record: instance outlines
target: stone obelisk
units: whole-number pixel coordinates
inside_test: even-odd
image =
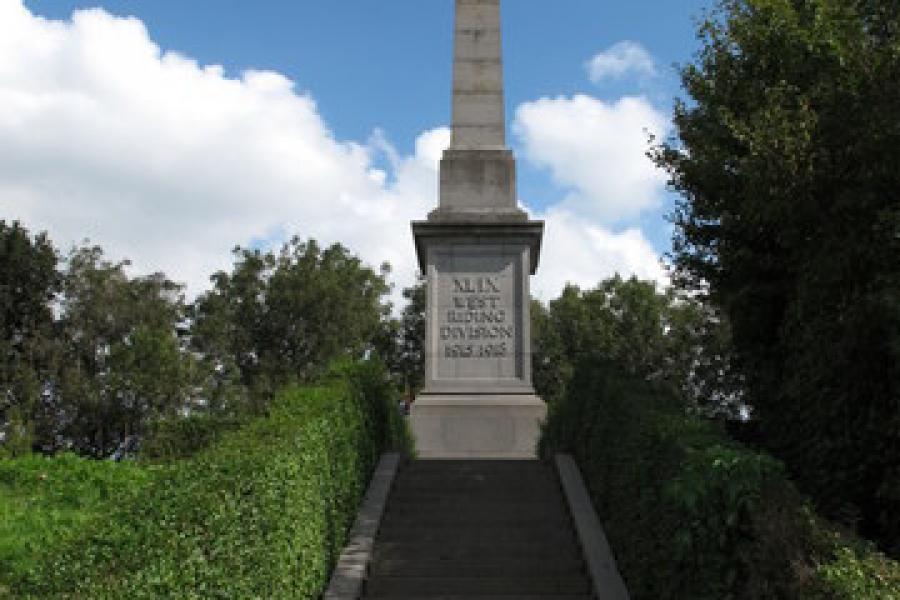
[[[412,407],[411,424],[420,458],[535,458],[540,423],[546,417],[546,405],[535,395],[531,378],[530,300],[529,279],[537,268],[544,222],[532,221],[517,205],[514,155],[506,146],[499,0],[456,0],[453,77],[452,140],[440,163],[440,204],[425,220],[411,223],[420,266],[427,278],[425,386]]]

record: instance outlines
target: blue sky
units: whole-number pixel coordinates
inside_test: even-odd
[[[206,269],[227,267],[227,252],[221,259],[201,258],[198,238],[195,259],[174,261],[160,255],[169,237],[158,231],[141,240],[132,221],[140,218],[182,237],[203,237],[189,223],[217,210],[214,195],[220,194],[214,165],[195,158],[200,142],[184,144],[193,123],[220,112],[232,130],[227,135],[211,120],[202,132],[217,131],[228,174],[242,171],[245,141],[236,140],[236,130],[291,128],[324,144],[287,148],[289,142],[254,131],[245,139],[284,151],[302,171],[298,156],[324,157],[334,148],[336,162],[317,166],[345,181],[354,177],[340,170],[360,168],[361,180],[345,189],[333,182],[254,165],[229,190],[247,183],[247,191],[229,201],[254,204],[253,189],[267,190],[262,199],[279,192],[356,198],[354,206],[404,206],[378,218],[414,216],[406,197],[433,194],[425,163],[440,152],[441,129],[449,124],[453,4],[451,0],[374,0],[237,2],[233,0],[1,0],[20,34],[0,60],[0,98],[21,98],[6,129],[0,119],[0,153],[18,156],[19,171],[0,170],[0,218],[21,218],[35,229],[47,229],[60,246],[87,235],[113,253],[127,254],[146,269],[162,268],[199,292]],[[543,262],[543,269],[561,272],[537,285],[546,300],[567,280],[584,285],[615,270],[661,279],[640,254],[638,236],[659,256],[669,248],[669,227],[662,217],[672,202],[658,176],[650,178],[634,166],[640,155],[635,139],[620,148],[632,163],[620,165],[615,139],[593,142],[589,134],[617,137],[627,120],[631,139],[643,117],[663,131],[680,84],[672,65],[689,61],[696,50],[695,23],[708,0],[601,2],[594,0],[506,0],[503,5],[504,49],[510,142],[519,156],[520,198],[535,214],[567,232],[568,246],[551,253],[558,264]],[[323,212],[317,207],[242,229],[221,218],[217,238],[234,234],[221,248],[298,233],[327,239],[346,233],[346,244],[372,262],[378,262],[378,243],[342,224],[320,224],[333,217]],[[29,121],[14,122],[22,106],[35,107],[34,122],[58,124],[43,146],[18,140],[15,133]],[[202,93],[192,93],[187,82],[179,99],[206,103],[186,117],[176,106],[175,88],[190,78]],[[598,56],[626,61],[619,72],[607,68],[591,79],[587,63]],[[410,267],[400,255],[403,241],[385,257],[398,267],[398,286],[410,281]],[[632,169],[635,178],[612,190],[591,170],[604,170],[608,180]],[[64,102],[76,96],[106,107],[97,113],[81,113]],[[275,79],[246,80],[246,71],[273,72],[294,85],[289,94]],[[283,122],[259,124],[270,100],[287,113]],[[99,130],[90,161],[71,149]],[[106,203],[78,200],[113,187],[120,191]],[[158,47],[159,74],[139,47]],[[247,101],[229,96],[228,81],[245,86]],[[176,53],[195,67],[166,64],[165,53]],[[73,11],[92,7],[102,8],[74,25]],[[279,210],[283,205],[260,199],[259,210]],[[118,54],[116,43],[131,49],[112,60],[99,54]],[[632,185],[638,191],[632,209],[625,195]],[[158,99],[159,115],[140,98]],[[603,208],[604,194],[624,196]],[[183,242],[177,252],[193,256],[192,245]],[[158,199],[168,193],[181,199],[169,205]],[[366,177],[377,181],[377,189],[364,191]],[[58,95],[52,108],[36,99]],[[160,150],[144,157],[139,149],[149,145]],[[221,65],[221,72],[203,74],[208,65]],[[95,123],[87,133],[78,131],[79,123]],[[568,273],[560,264],[576,254]],[[126,169],[116,160],[133,155]],[[581,237],[594,249],[575,246]],[[25,170],[43,174],[29,180]],[[117,122],[103,121],[112,111]],[[218,85],[199,83],[212,77]]]
[[[180,51],[204,64],[222,64],[232,76],[248,68],[277,70],[290,78],[302,89],[311,91],[319,102],[321,112],[340,139],[364,139],[375,126],[383,128],[403,150],[410,150],[415,136],[424,129],[449,121],[453,6],[452,0],[304,0],[251,2],[231,0],[29,0],[24,3],[35,13],[56,19],[67,19],[74,9],[101,6],[113,14],[138,16],[146,25],[152,37],[163,49]],[[504,50],[508,108],[540,96],[585,92],[609,99],[626,93],[649,92],[663,108],[668,108],[679,83],[671,65],[687,61],[696,49],[694,19],[709,4],[708,0],[630,0],[626,2],[599,2],[595,0],[506,0],[503,6]],[[583,62],[623,39],[639,42],[656,60],[662,72],[659,82],[643,87],[632,79],[596,87],[586,80]]]

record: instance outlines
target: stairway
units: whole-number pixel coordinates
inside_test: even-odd
[[[579,600],[592,598],[590,580],[585,570],[582,555],[556,474],[551,466],[535,461],[421,461],[404,464],[397,475],[377,538],[363,598],[377,599],[408,598],[454,600],[460,599]]]

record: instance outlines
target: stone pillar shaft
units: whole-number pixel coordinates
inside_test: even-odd
[[[505,117],[500,18],[500,0],[456,0],[456,14],[453,89],[453,130],[451,147],[455,149],[504,149],[506,145],[505,136]]]
[[[506,149],[504,96],[500,18],[500,0],[456,0],[455,42],[453,75],[452,140],[441,161],[440,207],[428,217],[433,220],[486,219],[528,219],[516,206],[515,163],[511,150]]]

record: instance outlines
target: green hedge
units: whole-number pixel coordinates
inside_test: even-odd
[[[581,468],[633,598],[637,600],[705,600],[782,598],[900,600],[900,566],[849,534],[842,534],[815,516],[786,477],[782,464],[767,455],[754,452],[730,440],[715,424],[687,413],[671,395],[643,381],[626,378],[612,366],[585,364],[578,367],[564,399],[552,406],[542,441],[543,452],[571,451]]]
[[[19,584],[18,596],[77,598],[314,598],[320,595],[342,546],[380,452],[408,442],[394,404],[394,391],[381,367],[366,365],[341,368],[320,386],[287,389],[278,396],[268,416],[254,420],[235,432],[223,434],[217,443],[192,458],[167,465],[142,494],[110,506],[110,513],[84,527],[83,533],[56,556],[45,556],[31,577]]]
[[[183,417],[169,417],[152,422],[148,428],[148,432],[140,445],[139,458],[145,462],[165,462],[189,458],[214,444],[225,434],[238,429],[252,417],[246,416],[224,415],[220,416],[203,413],[198,413]]]

